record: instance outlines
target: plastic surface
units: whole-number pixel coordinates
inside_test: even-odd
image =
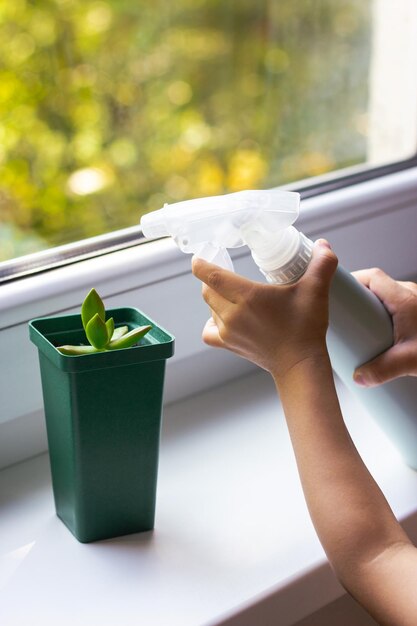
[[[136,309],[112,309],[107,314],[115,318],[116,325],[127,325],[131,328],[149,323],[154,327],[141,341],[140,345],[126,349],[89,355],[75,356],[61,355],[52,344],[75,343],[85,338],[79,315],[35,319],[30,322],[30,339],[38,346],[56,513],[80,542],[88,542],[152,529],[154,525],[160,430],[161,423],[163,388],[166,359],[173,355],[174,337]]]
[[[402,377],[373,388],[362,388],[353,381],[353,373],[356,367],[368,361],[387,349],[393,344],[392,321],[384,306],[373,293],[362,285],[348,272],[339,266],[333,279],[330,295],[330,322],[327,338],[328,348],[333,368],[347,387],[360,401],[394,444],[407,464],[417,470],[417,377]]]
[[[199,247],[196,251],[195,255],[199,258],[203,259],[218,266],[231,271],[234,271],[234,268],[232,260],[226,248],[218,248],[214,247],[211,243],[206,243]]]
[[[252,255],[269,283],[289,284],[296,281],[303,275],[307,268],[312,254],[313,242],[306,237],[294,228],[290,227],[285,233],[292,229],[294,235],[294,245],[289,248],[289,253],[285,258],[279,257],[279,253],[273,253],[265,260],[255,259],[255,254]]]
[[[154,237],[171,236],[183,252],[194,254],[228,269],[234,269],[227,249],[248,245],[256,254],[258,241],[264,254],[266,242],[276,249],[276,238],[279,232],[288,228],[298,217],[300,197],[298,193],[273,189],[271,190],[248,190],[225,195],[202,198],[166,205],[162,209],[149,213],[142,217],[141,224],[144,235],[150,238]]]

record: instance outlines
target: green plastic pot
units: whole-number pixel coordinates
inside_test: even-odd
[[[87,344],[80,315],[38,318],[29,322],[31,342],[38,346],[54,497],[57,514],[80,542],[88,542],[152,529],[154,525],[159,447],[164,379],[166,359],[173,355],[175,338],[135,308],[118,308],[106,312],[115,319],[116,326],[127,325],[130,331],[137,326],[152,325],[152,330],[134,347],[85,355],[71,356],[61,354],[54,346],[68,344]]]

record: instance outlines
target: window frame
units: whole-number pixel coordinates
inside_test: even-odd
[[[139,225],[117,230],[98,236],[47,249],[39,252],[11,259],[0,263],[0,285],[36,274],[41,273],[89,259],[147,243]],[[417,166],[417,153],[410,158],[376,167],[371,167],[364,165],[344,170],[339,170],[314,178],[283,186],[283,188],[299,192],[303,200],[379,178]]]
[[[0,468],[46,450],[46,438],[42,412],[41,392],[36,350],[28,340],[27,323],[30,318],[51,314],[77,312],[87,289],[94,285],[99,289],[109,307],[123,305],[138,306],[172,332],[177,338],[175,358],[168,360],[165,402],[172,402],[205,390],[251,372],[255,367],[230,353],[210,349],[201,342],[201,331],[208,313],[200,294],[200,286],[190,273],[190,257],[181,253],[170,239],[161,239],[55,268],[0,285],[0,366],[3,373],[0,384]],[[313,195],[304,199],[297,226],[311,237],[325,236],[331,241],[343,265],[350,270],[377,264],[397,278],[413,279],[417,270],[417,248],[415,244],[415,229],[410,229],[410,219],[415,223],[417,215],[417,164],[386,173],[368,180]],[[240,248],[231,252],[236,270],[256,280],[261,279],[248,250]]]

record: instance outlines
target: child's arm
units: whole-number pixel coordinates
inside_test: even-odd
[[[348,591],[382,624],[393,626],[408,626],[417,623],[417,550],[411,543],[394,516],[382,493],[365,466],[349,436],[341,414],[334,386],[330,363],[327,354],[312,361],[304,361],[276,381],[285,413],[307,504],[317,533],[338,578]]]
[[[411,626],[417,622],[417,550],[410,542],[393,515],[383,495],[365,467],[348,434],[340,411],[325,341],[328,319],[328,289],[338,260],[324,242],[314,247],[313,258],[305,275],[293,286],[272,286],[253,282],[199,260],[194,260],[193,271],[203,282],[203,295],[214,315],[204,328],[203,337],[209,345],[227,348],[256,363],[271,373],[281,397],[307,503],[320,540],[341,582],[364,607],[383,624],[394,626]]]
[[[397,377],[406,375],[417,376],[417,284],[410,282],[396,281],[379,269],[373,268],[354,272],[354,276],[374,293],[383,303],[392,317],[394,330],[394,345],[389,349],[368,363],[363,365],[355,371],[354,379],[360,384],[367,386],[377,385]]]

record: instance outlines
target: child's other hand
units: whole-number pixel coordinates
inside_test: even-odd
[[[203,282],[203,297],[211,309],[212,317],[207,323],[203,332],[203,339],[208,345],[226,348],[251,361],[268,371],[278,380],[295,365],[303,360],[327,354],[325,339],[328,323],[328,294],[331,281],[337,266],[337,258],[326,241],[318,240],[314,246],[312,259],[306,272],[297,283],[289,285],[269,285],[252,281],[197,258],[193,258],[193,274]]]
[[[356,369],[353,380],[364,386],[375,386],[398,377],[408,375],[417,376],[417,284],[410,282],[396,281],[379,269],[374,268],[353,272],[353,274],[361,283],[367,287],[381,300],[392,317],[394,330],[394,343],[392,347],[374,359]]]

